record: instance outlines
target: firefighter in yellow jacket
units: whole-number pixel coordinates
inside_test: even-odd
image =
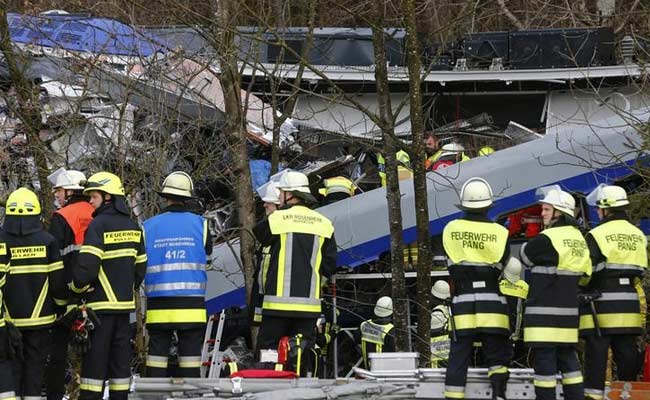
[[[14,387],[13,371],[10,353],[11,353],[9,335],[7,324],[4,313],[4,307],[0,307],[0,399],[15,400],[16,398]],[[2,304],[3,292],[9,265],[9,258],[6,243],[0,241],[0,304]]]
[[[542,208],[542,217],[545,228],[542,233],[523,246],[520,253],[521,260],[531,271],[529,282],[529,292],[524,313],[524,344],[533,350],[534,383],[537,400],[556,400],[556,374],[561,373],[564,396],[565,400],[577,400],[583,398],[583,378],[575,347],[578,342],[578,285],[581,277],[591,275],[591,268],[588,248],[574,218],[575,200],[569,193],[554,187],[541,191],[546,194],[540,201]]]
[[[509,320],[506,300],[499,292],[498,282],[504,265],[509,256],[508,232],[506,228],[490,220],[486,213],[493,203],[492,188],[483,178],[471,178],[462,186],[460,207],[464,212],[462,217],[448,223],[443,230],[443,247],[448,259],[449,272],[455,291],[452,297],[451,311],[453,320],[450,324],[455,333],[456,338],[451,344],[444,391],[445,397],[449,399],[464,399],[467,371],[475,340],[482,343],[484,356],[489,368],[488,373],[492,388],[492,400],[505,400],[506,383],[509,375],[507,366],[511,356],[511,351],[508,345],[509,333]]]
[[[644,296],[640,281],[647,268],[647,241],[643,232],[629,222],[625,210],[629,203],[625,190],[618,186],[603,186],[597,188],[588,198],[594,198],[601,223],[586,235],[594,273],[585,291],[595,298],[594,303],[600,333],[596,331],[590,307],[585,305],[581,308],[580,331],[586,342],[585,351],[585,396],[595,400],[604,399],[604,386],[607,363],[608,349],[612,348],[618,380],[625,381],[636,381],[638,370],[638,357],[637,338],[644,333],[643,316],[646,312],[645,301],[641,302],[640,296]]]
[[[72,272],[73,279],[68,286],[74,292],[82,296],[88,306],[95,311],[101,323],[92,332],[90,338],[90,350],[83,356],[80,386],[80,400],[101,399],[103,395],[104,380],[108,380],[111,400],[127,400],[130,383],[130,370],[131,354],[129,313],[135,310],[134,292],[141,284],[144,278],[146,269],[146,258],[143,235],[137,224],[129,218],[130,213],[125,200],[125,195],[120,178],[109,172],[100,172],[93,175],[88,179],[84,193],[90,196],[90,203],[95,209],[93,221],[89,225],[80,251],[78,265]]]
[[[17,360],[14,379],[16,396],[25,398],[40,397],[44,379],[46,361],[51,338],[50,329],[56,319],[55,303],[61,303],[65,296],[64,273],[58,245],[54,237],[44,230],[41,220],[41,208],[36,194],[25,188],[21,188],[11,193],[7,200],[5,221],[0,242],[0,252],[6,250],[11,256],[4,292],[4,305],[7,318],[21,331],[23,340],[23,351],[22,360]]]
[[[280,192],[280,208],[255,226],[254,234],[262,246],[270,246],[270,259],[264,282],[264,295],[262,305],[262,319],[258,339],[258,348],[263,349],[277,348],[280,337],[302,334],[303,339],[313,343],[316,322],[321,313],[321,276],[329,277],[336,270],[336,257],[337,253],[333,225],[326,217],[308,207],[316,203],[315,197],[311,194],[307,176],[297,171],[287,171],[282,177],[278,185]]]

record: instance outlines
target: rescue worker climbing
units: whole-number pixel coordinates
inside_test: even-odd
[[[281,178],[277,186],[280,191],[280,208],[255,226],[254,233],[261,246],[270,246],[270,260],[264,287],[264,296],[262,306],[262,320],[258,337],[258,349],[276,348],[281,337],[302,334],[303,340],[313,342],[315,324],[321,313],[321,276],[328,278],[335,272],[337,252],[333,225],[327,218],[308,207],[316,203],[316,198],[311,194],[307,176],[297,171],[287,171]]]
[[[73,279],[67,286],[85,301],[86,305],[96,313],[100,323],[92,332],[90,339],[90,349],[83,355],[80,384],[80,400],[103,398],[104,382],[108,378],[110,398],[116,400],[127,400],[131,374],[130,368],[131,354],[129,313],[135,310],[134,292],[141,284],[145,276],[147,258],[144,248],[144,239],[138,225],[129,218],[130,213],[125,200],[125,192],[119,177],[109,172],[100,172],[93,175],[88,179],[84,193],[90,197],[90,204],[95,208],[93,220],[88,227],[79,255],[78,265],[73,271]]]
[[[324,197],[323,201],[323,205],[327,205],[353,196],[355,194],[356,186],[351,180],[343,176],[337,176],[329,178],[323,180],[323,188],[319,189],[319,193]]]
[[[14,383],[13,370],[11,358],[11,354],[13,350],[10,346],[12,346],[9,336],[9,323],[5,319],[4,307],[0,307],[0,399],[15,400],[16,396],[14,389]],[[10,257],[9,257],[6,243],[0,241],[0,304],[2,304],[4,287],[6,283]]]
[[[431,331],[431,367],[436,368],[447,367],[448,358],[451,344],[448,327],[449,311],[448,303],[450,299],[450,286],[446,281],[438,280],[434,284],[431,290],[433,298],[432,304],[435,304],[432,310],[430,327]]]
[[[50,328],[56,320],[56,304],[62,304],[65,296],[64,268],[57,243],[54,237],[44,230],[41,220],[41,206],[35,193],[26,188],[20,188],[10,194],[6,203],[5,221],[0,239],[0,250],[6,250],[11,258],[4,289],[4,305],[6,312],[5,317],[19,329],[22,335],[23,347],[22,357],[14,363],[15,394],[19,397],[28,398],[40,398],[51,339]]]
[[[370,319],[362,322],[359,328],[360,339],[363,362],[366,369],[370,369],[368,353],[376,353],[395,352],[394,324],[392,324],[393,306],[393,302],[391,298],[387,296],[383,296],[377,300],[374,309],[375,318]]]
[[[270,254],[271,246],[260,247],[256,253],[257,265],[256,264],[255,278],[251,291],[251,298],[249,302],[249,311],[252,312],[252,325],[260,325],[262,318],[262,307],[264,292],[265,279],[270,262]],[[280,204],[280,192],[277,188],[275,182],[269,182],[266,187],[262,199],[266,217],[267,217],[277,210]]]
[[[53,192],[56,202],[61,208],[54,213],[51,220],[49,231],[57,241],[64,267],[64,282],[70,282],[72,278],[72,271],[77,267],[79,250],[83,242],[86,230],[92,219],[93,208],[88,202],[88,198],[83,193],[86,177],[82,172],[73,170],[60,170],[54,177]],[[67,350],[70,337],[70,327],[62,324],[56,324],[52,329],[52,349],[47,370],[47,400],[61,400],[65,393],[65,375],[67,367]],[[58,305],[57,314],[62,315],[66,312],[67,299]]]
[[[451,310],[456,339],[452,341],[445,382],[445,397],[449,399],[463,399],[464,395],[468,368],[475,340],[482,343],[483,355],[488,366],[488,374],[492,387],[492,399],[505,399],[506,383],[509,375],[507,366],[510,360],[511,352],[508,345],[509,329],[508,311],[505,299],[499,292],[498,282],[503,266],[509,257],[508,232],[504,227],[487,219],[487,212],[494,202],[491,186],[483,178],[470,178],[462,187],[460,197],[460,207],[464,212],[462,217],[448,223],[443,230],[443,246],[448,259],[449,272],[455,291],[452,298]]]
[[[584,395],[583,390],[583,378],[575,347],[578,342],[578,284],[581,277],[591,275],[591,269],[588,247],[574,219],[575,200],[571,195],[557,187],[539,190],[546,195],[539,201],[542,205],[542,217],[545,229],[521,248],[521,260],[526,266],[531,268],[528,299],[524,313],[524,342],[533,352],[534,383],[537,400],[556,400],[556,374],[561,371],[564,396],[566,400],[582,399]]]
[[[586,235],[593,271],[591,279],[584,291],[594,299],[593,303],[600,333],[596,331],[594,322],[589,305],[582,305],[580,321],[580,333],[585,339],[585,396],[591,399],[600,400],[604,399],[604,388],[609,348],[611,347],[619,381],[632,381],[637,379],[639,354],[637,346],[637,338],[644,333],[643,317],[646,313],[645,296],[640,281],[647,268],[647,240],[643,232],[629,222],[625,209],[629,204],[625,190],[618,186],[599,186],[588,198],[593,197],[601,223]]]
[[[145,221],[143,227],[147,260],[147,268],[145,278],[145,293],[147,298],[146,323],[149,339],[149,346],[146,364],[148,377],[164,377],[169,375],[167,371],[169,351],[174,333],[178,336],[178,356],[179,376],[184,377],[200,377],[201,353],[207,319],[205,300],[207,277],[206,267],[209,263],[212,252],[212,242],[206,219],[189,210],[186,202],[193,199],[193,183],[191,178],[186,172],[176,171],[168,175],[163,182],[162,190],[157,193],[164,199],[165,207],[159,214]]]

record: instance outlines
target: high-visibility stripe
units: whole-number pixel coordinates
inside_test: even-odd
[[[600,297],[594,300],[596,301],[638,301],[639,297],[637,293],[625,292],[605,292],[607,293],[602,293]]]
[[[148,292],[160,291],[175,290],[205,290],[206,286],[206,282],[176,282],[172,283],[162,283],[145,285],[145,290]]]
[[[595,400],[602,400],[604,397],[604,390],[595,389],[589,388],[585,388],[584,391],[585,396],[590,399]]]
[[[83,288],[77,288],[75,285],[73,280],[68,286],[71,291],[78,294],[86,292],[90,287],[90,285],[89,284],[82,287]]]
[[[575,316],[579,315],[579,311],[577,307],[570,308],[560,307],[547,307],[535,306],[525,307],[525,315],[543,315],[566,316]]]
[[[119,258],[126,257],[136,257],[138,251],[135,249],[116,249],[118,250],[113,250],[105,251],[103,256],[101,257],[103,260]]]
[[[455,304],[467,302],[484,301],[492,301],[499,302],[503,304],[507,304],[507,300],[502,296],[498,294],[494,293],[472,293],[459,295],[454,296],[452,302]]]
[[[524,342],[541,342],[564,343],[577,343],[578,339],[578,328],[564,328],[542,327],[524,327]]]
[[[458,330],[466,329],[487,328],[500,328],[509,329],[509,318],[506,314],[490,313],[476,313],[478,314],[458,315],[454,315],[455,328]]]
[[[54,298],[54,301],[57,306],[66,306],[68,304],[68,300],[66,299],[60,299]]]
[[[312,276],[310,292],[310,297],[318,299],[320,298],[320,267],[322,259],[322,254],[321,250],[325,240],[325,238],[320,236],[314,236],[314,247],[312,255],[313,259],[315,255],[315,260],[312,264]]]
[[[42,273],[46,273],[50,272],[49,265],[45,264],[36,264],[32,265],[11,265],[8,272],[12,275],[19,274]]]
[[[156,273],[165,272],[186,270],[187,271],[205,271],[205,264],[195,263],[170,263],[168,264],[152,265],[148,265],[146,272],[149,273]]]
[[[58,261],[56,262],[48,264],[49,270],[48,272],[52,272],[63,269],[64,267],[64,265],[62,261]]]
[[[146,324],[165,323],[203,323],[207,321],[207,313],[205,309],[163,309],[149,310],[146,311]]]
[[[534,386],[542,388],[555,388],[557,381],[557,380],[555,375],[534,375],[534,381],[533,379]]]
[[[87,378],[82,377],[80,380],[80,389],[83,390],[95,392],[103,392],[103,388],[104,382],[103,380]]]
[[[278,257],[278,267],[276,287],[276,296],[280,297],[283,296],[283,279],[285,274],[285,270],[287,251],[287,236],[291,234],[288,234],[285,233],[280,235],[280,247]],[[289,255],[291,252],[290,248]]]
[[[444,396],[447,398],[460,399],[464,399],[465,397],[465,387],[463,386],[454,386],[446,385],[445,388],[444,392]]]
[[[157,356],[147,355],[145,364],[147,367],[162,368],[167,368],[168,364],[168,357],[162,356]]]
[[[138,263],[143,263],[147,261],[147,255],[145,254],[141,254],[136,256],[135,261],[136,265]]]
[[[280,303],[263,301],[263,309],[271,310],[284,311],[298,311],[314,313],[321,313],[321,307],[320,303],[317,305],[304,304],[290,303]]]
[[[135,300],[128,300],[130,301],[125,301],[111,302],[107,301],[95,302],[88,303],[88,306],[94,310],[107,310],[105,309],[114,310],[131,310],[135,308]]]
[[[56,321],[56,313],[51,315],[35,318],[9,318],[8,314],[6,319],[11,322],[17,327],[28,327],[45,325],[53,323]]]
[[[109,302],[117,302],[118,300],[106,275],[103,269],[104,268],[100,266],[99,272],[98,274],[98,278],[106,295]]]
[[[500,365],[496,366],[493,366],[488,368],[488,377],[490,377],[495,374],[503,374],[508,373],[508,367]]]
[[[631,328],[642,327],[643,316],[639,313],[613,313],[601,314],[597,314],[599,328]],[[590,314],[580,316],[580,329],[591,329],[595,328],[592,315]]]
[[[50,279],[46,278],[38,298],[36,302],[30,318],[33,319],[38,318],[41,313],[45,301],[49,290],[49,280]]]
[[[128,391],[130,388],[130,378],[111,378],[113,379],[109,379],[109,390],[112,391]]]
[[[583,382],[583,377],[581,372],[579,371],[574,371],[570,372],[564,373],[562,375],[562,382],[564,385],[579,384]]]
[[[82,245],[80,250],[80,254],[84,254],[85,253],[94,255],[99,258],[103,258],[104,252],[103,250],[94,246],[88,245]]]
[[[80,251],[82,246],[77,244],[72,244],[60,250],[60,254],[61,256],[65,256],[75,251]]]
[[[204,247],[207,243],[208,231],[208,226],[207,219],[203,219],[203,241]]]
[[[199,356],[195,357],[185,356],[180,356],[178,357],[179,367],[182,368],[197,368],[201,367],[201,357]]]
[[[15,393],[12,389],[12,391],[8,391],[2,392],[0,394],[0,399],[4,400],[8,400],[15,399]]]

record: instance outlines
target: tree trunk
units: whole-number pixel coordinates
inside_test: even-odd
[[[4,1],[0,5],[0,49],[3,54],[8,68],[12,83],[15,87],[17,102],[16,114],[23,125],[28,145],[36,166],[40,189],[39,195],[42,209],[42,213],[47,224],[53,211],[53,204],[51,200],[51,187],[47,178],[49,171],[46,155],[46,146],[40,138],[42,124],[38,89],[26,78],[19,66],[18,59],[19,55],[14,51],[11,43]],[[19,185],[25,185],[27,182],[18,182]]]
[[[414,178],[414,189],[418,251],[417,272],[417,295],[416,299],[418,319],[417,339],[415,345],[416,350],[420,355],[420,367],[428,367],[430,358],[430,294],[431,284],[430,271],[432,263],[430,244],[428,203],[426,173],[424,166],[425,159],[424,132],[422,109],[421,75],[421,64],[419,44],[417,39],[415,7],[415,0],[406,0],[404,7],[406,31],[407,63],[409,74],[409,95],[413,150],[411,156]]]
[[[254,279],[255,263],[254,258],[255,240],[252,234],[252,229],[255,223],[254,201],[247,148],[247,133],[245,116],[243,111],[240,94],[241,78],[237,63],[237,51],[234,40],[237,25],[236,18],[237,2],[233,0],[221,0],[218,5],[217,19],[218,33],[218,57],[221,70],[220,81],[224,94],[226,121],[224,129],[227,139],[232,160],[232,172],[240,229],[240,255],[244,272],[247,296],[249,298]]]
[[[392,295],[394,308],[393,319],[396,335],[396,351],[409,351],[409,333],[407,315],[408,300],[406,295],[403,256],[401,197],[397,169],[397,161],[395,156],[398,146],[394,134],[394,119],[392,112],[388,82],[387,63],[385,48],[385,41],[384,26],[385,16],[384,1],[376,0],[374,4],[375,10],[375,26],[373,26],[373,42],[375,61],[375,73],[382,137],[384,143],[383,150],[386,166],[386,192],[388,209],[391,250],[390,258],[392,277]]]

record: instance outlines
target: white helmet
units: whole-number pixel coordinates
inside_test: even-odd
[[[431,294],[435,297],[442,300],[446,300],[450,298],[450,287],[448,283],[443,280],[439,280],[434,283],[434,284],[431,290]]]
[[[463,145],[459,143],[455,142],[451,142],[453,143],[448,143],[442,146],[441,148],[441,152],[440,157],[451,155],[454,155],[463,152],[465,149]]]
[[[461,207],[465,209],[481,209],[489,207],[493,204],[493,195],[491,187],[487,181],[478,177],[474,177],[467,180],[462,187],[460,196],[461,198]]]
[[[503,274],[505,279],[511,283],[515,283],[520,280],[521,276],[522,267],[521,263],[518,259],[514,257],[510,257],[510,258],[504,269],[504,273]]]
[[[383,296],[377,300],[374,310],[374,314],[380,318],[390,317],[393,313],[393,302],[391,297],[387,296]]]
[[[277,183],[277,188],[283,191],[295,192],[299,192],[311,194],[309,187],[308,177],[304,174],[300,172],[296,171],[288,171],[284,174],[283,174],[278,184]]]
[[[55,181],[53,185],[53,190],[61,188],[68,190],[83,190],[86,182],[86,178],[85,174],[80,171],[74,170],[64,170],[56,176]]]
[[[555,209],[572,217],[574,217],[575,207],[575,199],[568,193],[562,190],[553,188],[548,191],[545,195],[544,198],[539,201],[541,203],[551,205]]]
[[[605,209],[606,208],[613,208],[625,206],[630,204],[625,189],[619,186],[611,185],[600,185],[594,192],[596,198],[594,204],[599,208]],[[593,197],[594,195],[591,194],[586,197]]]
[[[431,314],[430,329],[433,330],[440,330],[445,327],[448,318],[447,317],[441,310],[434,309],[432,313]]]
[[[273,182],[269,182],[269,183],[266,188],[264,196],[262,197],[262,201],[266,203],[269,203],[279,205],[280,201],[279,197],[280,193],[279,190]]]
[[[178,198],[189,199],[193,198],[192,192],[194,188],[192,179],[188,174],[182,171],[175,171],[168,175],[163,182],[163,189],[158,193],[164,197]]]

